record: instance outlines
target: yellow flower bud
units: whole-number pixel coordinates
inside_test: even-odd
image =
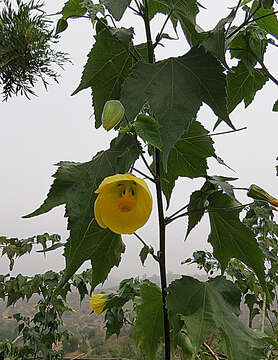
[[[108,131],[117,125],[122,119],[126,110],[124,108],[120,101],[116,100],[110,100],[105,103],[102,114],[102,123],[104,128]]]
[[[97,190],[95,191],[98,195],[94,205],[94,212],[97,223],[103,228],[108,228],[112,231],[118,234],[131,234],[146,223],[151,213],[152,207],[152,197],[148,187],[145,181],[130,174],[117,174],[104,179]]]
[[[249,189],[247,195],[252,198],[258,200],[262,200],[267,202],[274,206],[278,207],[278,199],[270,195],[264,190],[258,186],[254,184],[252,184]]]
[[[90,308],[98,315],[102,313],[104,309],[105,304],[107,300],[107,295],[105,294],[95,294],[97,295],[92,295],[90,301]]]

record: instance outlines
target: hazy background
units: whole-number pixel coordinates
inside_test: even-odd
[[[85,162],[91,159],[96,152],[109,146],[111,139],[117,135],[114,131],[108,133],[102,129],[95,130],[92,112],[90,90],[86,89],[73,97],[69,96],[79,83],[83,67],[87,60],[87,56],[94,42],[94,32],[88,20],[84,19],[78,20],[72,19],[68,28],[62,35],[57,48],[70,54],[73,65],[67,64],[61,75],[59,84],[52,84],[47,93],[41,85],[36,86],[37,97],[32,97],[31,101],[19,96],[1,104],[0,139],[1,180],[0,193],[0,236],[24,238],[45,232],[61,234],[64,240],[68,237],[63,205],[48,213],[31,219],[20,218],[39,207],[45,198],[53,179],[51,177],[57,168],[53,165],[62,160]],[[254,182],[278,198],[278,179],[275,172],[276,158],[278,154],[277,147],[278,114],[271,111],[274,103],[278,97],[277,87],[269,80],[267,85],[257,95],[254,102],[245,110],[242,104],[232,113],[231,118],[236,128],[247,126],[248,129],[237,133],[218,136],[214,137],[216,152],[233,169],[235,173],[220,165],[213,159],[209,161],[209,175],[220,175],[240,178],[234,185],[241,187],[249,187]],[[195,249],[210,249],[207,239],[209,232],[207,216],[184,243],[186,219],[182,218],[167,226],[167,261],[168,271],[183,273],[192,272],[193,268],[180,264],[182,260],[190,256]],[[127,248],[119,268],[114,268],[110,277],[118,278],[157,273],[159,268],[152,258],[148,258],[143,268],[138,256],[142,246],[134,236],[123,236]],[[43,272],[52,269],[56,271],[64,268],[64,258],[61,251],[55,251],[45,256],[33,252],[31,256],[26,255],[17,261],[11,275],[21,273],[25,275]],[[238,1],[200,1],[208,10],[201,10],[197,22],[206,30],[212,29],[218,20],[226,16],[230,11],[228,7],[235,6]],[[178,181],[172,199],[168,215],[177,210],[187,202],[192,191],[199,189],[204,180],[183,179]],[[173,56],[183,55],[189,48],[180,30],[178,41],[164,41],[165,47],[157,47],[156,58],[161,59]],[[158,236],[156,207],[154,207],[150,221],[138,232],[145,240],[157,250]],[[122,26],[135,27],[136,43],[145,42],[143,22],[129,11],[121,22]],[[208,106],[202,106],[198,119],[211,132],[216,118]],[[277,49],[273,46],[265,60],[266,67],[277,79]],[[47,1],[46,9],[48,13],[55,13],[63,8],[64,1]],[[151,22],[154,39],[164,21],[164,17],[159,15]],[[5,255],[0,262],[0,273],[9,273],[8,262]],[[244,203],[250,202],[245,192],[237,192],[238,198]],[[230,130],[225,124],[217,127],[217,132]],[[170,25],[165,31],[175,36]],[[154,196],[154,187],[149,183]],[[87,263],[82,268],[86,268],[91,264]]]

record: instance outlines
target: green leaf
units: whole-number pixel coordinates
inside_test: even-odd
[[[170,10],[168,6],[161,3],[160,0],[149,0],[148,3],[148,10],[149,20],[150,20],[158,13],[168,14],[170,11]]]
[[[115,20],[119,21],[122,17],[127,8],[130,4],[131,0],[101,0],[101,2],[107,9],[114,18]]]
[[[118,100],[120,97],[120,93],[123,81],[128,75],[135,61],[129,55],[126,49],[126,42],[128,38],[123,38],[123,33],[115,30],[115,37],[111,34],[112,29],[109,31],[103,27],[96,35],[96,41],[88,56],[88,60],[83,71],[81,81],[79,85],[72,95],[76,94],[80,91],[89,87],[92,88],[93,101],[95,118],[97,128],[101,126],[101,116],[104,104],[109,100]],[[138,45],[136,48],[140,53],[144,52],[145,45]],[[120,41],[117,37],[121,37]]]
[[[245,29],[241,31],[235,36],[230,45],[230,50],[232,58],[234,57],[240,59],[251,73],[253,72],[254,68],[258,61],[263,61],[264,55],[266,51],[267,46],[270,41],[267,37],[267,32],[261,29],[259,26],[252,24]]]
[[[227,78],[227,104],[228,112],[231,113],[240,102],[244,101],[246,107],[251,104],[254,98],[257,91],[261,89],[265,84],[267,82],[268,78],[261,69],[253,69],[251,73],[241,61],[237,67],[232,67],[229,72]]]
[[[272,111],[273,111],[277,112],[278,110],[278,101],[277,99],[273,106]]]
[[[144,283],[140,286],[141,300],[141,304],[137,306],[137,317],[134,328],[134,338],[136,342],[140,347],[142,351],[146,356],[146,360],[152,360],[154,359],[159,345],[162,340],[164,332],[163,327],[162,295],[160,290],[157,285],[150,283]]]
[[[189,215],[188,216],[188,224],[187,231],[185,239],[186,239],[191,231],[200,221],[204,214],[205,210],[205,204],[207,200],[208,195],[207,194],[200,190],[192,193],[190,197],[190,200],[188,208]]]
[[[167,59],[154,64],[146,64],[141,62],[134,66],[134,70],[124,83],[123,86],[121,102],[125,106],[127,118],[132,122],[139,112],[146,101],[149,103],[156,119],[161,125],[160,131],[162,140],[163,152],[163,162],[166,163],[170,149],[189,126],[203,102],[209,105],[217,115],[224,119],[231,127],[233,127],[226,110],[225,83],[225,76],[223,73],[223,68],[213,56],[205,52],[203,48],[193,48],[185,55],[181,57]]]
[[[144,264],[146,260],[148,255],[152,253],[153,253],[153,249],[145,245],[141,250],[139,256],[142,264],[144,267]]]
[[[183,140],[176,142],[175,146],[171,149],[168,160],[167,169],[167,174],[162,168],[162,188],[163,192],[166,197],[168,206],[170,201],[171,195],[176,179],[180,176],[192,178],[201,177],[205,176],[207,168],[208,168],[206,159],[211,156],[215,156],[213,145],[213,142],[209,136],[205,136],[209,133],[199,122],[193,121],[188,130],[181,137]]]
[[[68,26],[68,22],[63,18],[60,18],[57,23],[56,30],[56,35],[66,30]]]
[[[270,8],[273,6],[274,0],[262,0],[262,4],[265,9],[269,9]]]
[[[160,0],[163,4],[167,5],[172,13],[171,19],[174,24],[178,21],[180,22],[183,31],[186,38],[188,42],[191,46],[195,46],[199,44],[203,40],[207,37],[207,33],[202,30],[196,23],[196,17],[199,12],[196,0]]]
[[[237,178],[226,177],[220,176],[208,176],[207,179],[207,181],[214,185],[216,185],[217,188],[221,190],[229,196],[234,199],[235,198],[232,185],[227,182],[230,181],[234,181],[239,179]]]
[[[228,68],[228,64],[227,66],[225,58],[226,48],[226,32],[225,25],[230,23],[234,20],[235,16],[235,9],[232,9],[232,10],[229,15],[225,18],[220,20],[213,30],[209,32],[208,37],[200,43],[204,46],[204,48],[211,53],[218,59],[219,59],[226,68]]]
[[[96,196],[94,192],[105,177],[120,173],[125,173],[139,156],[139,153],[136,140],[134,136],[130,134],[121,134],[111,142],[110,149],[99,153],[90,161],[85,163],[61,162],[58,170],[54,175],[54,181],[46,199],[40,208],[25,217],[33,217],[44,213],[59,205],[66,204],[66,215],[68,218],[68,228],[70,231],[70,237],[67,243],[65,251],[66,261],[66,268],[63,283],[64,284],[86,260],[91,259],[93,270],[92,288],[105,280],[111,268],[119,263],[120,255],[124,250],[124,246],[119,236],[106,229],[102,229],[98,227],[93,219],[93,206]]]
[[[92,267],[93,269],[91,285],[92,290],[99,284],[105,281],[110,271],[114,266],[118,266],[121,260],[121,255],[125,250],[125,246],[122,241],[120,235],[114,233],[107,229],[103,229],[98,226],[95,220],[93,220],[89,225],[87,230],[79,240],[70,238],[65,248],[66,268],[62,282],[60,285],[61,288],[86,260],[91,260]]]
[[[123,327],[124,314],[122,309],[114,308],[112,309],[108,309],[105,314],[106,339],[108,339],[111,335],[115,334],[119,336],[122,325]]]
[[[39,253],[45,253],[51,251],[58,249],[56,248],[64,247],[64,243],[57,243],[45,249],[37,251]]]
[[[153,117],[142,114],[139,114],[134,124],[135,130],[138,135],[146,142],[152,145],[161,150],[162,145],[161,144],[161,138],[159,130],[160,127],[159,124]]]
[[[277,39],[278,39],[278,22],[276,14],[274,14],[274,10],[275,11],[273,7],[268,7],[270,8],[262,8],[258,9],[252,19],[256,19],[263,16],[267,17],[265,17],[255,21],[259,26],[261,28],[268,32],[268,33],[272,35]],[[258,2],[254,0],[251,11],[253,11],[257,8]],[[271,14],[273,15],[267,16],[265,15]]]
[[[123,44],[126,49],[128,49],[133,37],[134,31],[135,30],[131,27],[127,29],[122,27],[120,28],[111,28],[110,33],[114,36]]]
[[[61,12],[65,20],[71,17],[79,17],[83,16],[86,12],[86,10],[82,5],[82,0],[70,0],[66,2]]]
[[[211,230],[208,240],[213,245],[213,253],[214,255],[220,263],[222,271],[224,271],[230,259],[234,258],[238,259],[254,270],[263,287],[266,288],[264,272],[264,256],[258,245],[254,236],[253,232],[240,221],[239,214],[241,210],[239,207],[240,203],[236,201],[227,195],[220,192],[212,194],[209,198],[209,204],[208,208]]]
[[[267,344],[265,335],[247,328],[236,315],[235,311],[239,309],[239,292],[233,283],[221,277],[216,278],[204,283],[198,281],[192,278],[183,276],[181,279],[175,281],[169,286],[167,300],[167,307],[172,313],[182,314],[181,318],[185,323],[191,342],[194,348],[194,354],[197,354],[202,343],[217,329],[221,331],[226,345],[226,354],[229,360],[237,360],[241,359],[248,360],[258,360],[263,358],[265,348]]]
[[[180,176],[192,178],[201,177],[206,175],[207,165],[207,158],[215,155],[212,139],[208,136],[206,136],[208,132],[199,122],[193,121],[188,130],[182,136],[180,140],[176,142],[175,146],[171,149],[168,160],[167,169],[167,174],[176,179]]]
[[[194,313],[199,310],[202,306],[203,302],[203,296],[204,290],[197,279],[187,276],[182,276],[181,278],[172,282],[169,286],[167,290],[168,295],[166,299],[167,303],[167,307],[170,312],[174,314],[190,315]]]

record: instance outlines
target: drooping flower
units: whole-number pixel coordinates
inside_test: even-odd
[[[259,200],[267,201],[269,203],[273,206],[278,207],[278,199],[270,195],[264,190],[258,186],[254,184],[252,184],[249,189],[247,193],[248,196],[254,199]]]
[[[94,294],[96,295],[92,295],[90,301],[90,308],[98,315],[102,313],[104,309],[106,301],[107,301],[107,295],[105,294]]]
[[[95,192],[98,196],[95,202],[94,209],[95,219],[102,228],[108,228],[112,231],[118,234],[131,234],[146,223],[151,213],[152,207],[152,197],[148,187],[145,181],[130,174],[117,174],[106,178],[105,178]]]

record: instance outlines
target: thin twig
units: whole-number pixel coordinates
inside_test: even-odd
[[[155,180],[139,170],[133,167],[133,171],[134,171],[145,177],[147,179],[155,183]]]
[[[128,8],[133,11],[138,15],[141,15],[140,12],[131,6],[129,4]]]
[[[143,17],[144,14],[142,12],[140,2],[139,4],[137,0],[135,0],[136,5],[138,9],[139,15],[141,15]]]
[[[234,35],[242,29],[242,28],[255,21],[257,21],[263,18],[271,16],[276,14],[278,11],[275,11],[275,12],[260,16],[260,17],[254,19],[250,19],[254,16],[255,12],[259,9],[257,9],[248,17],[247,21],[245,21],[236,29],[228,35],[227,34],[227,39],[228,39]]]
[[[168,220],[175,216],[182,211],[186,209],[189,205],[190,204],[188,204],[184,206],[171,215],[166,217],[165,220],[166,224]]]
[[[192,210],[193,211],[188,211],[174,217],[165,219],[165,221],[166,225],[170,224],[170,223],[179,218],[187,216],[193,213],[194,213],[202,211],[205,213],[215,212],[222,211],[233,211],[239,209],[243,209],[248,206],[254,203],[248,203],[248,204],[236,206],[235,207],[223,208],[212,208],[208,209],[204,208]]]
[[[219,360],[218,356],[217,356],[207,343],[204,342],[203,345],[209,352],[213,357],[215,360]]]
[[[153,49],[155,49],[161,39],[161,37],[163,33],[165,27],[173,12],[173,10],[172,8],[168,15],[158,35],[157,34],[157,39],[153,45]]]
[[[181,138],[176,141],[182,141],[194,139],[206,137],[220,135],[231,133],[237,132],[240,131],[247,129],[247,127],[243,127],[243,128],[233,130],[225,131],[226,132],[212,133],[210,135],[210,133],[202,135],[197,136],[193,136],[185,138]]]
[[[260,16],[260,17],[250,20],[248,23],[250,23],[254,21],[257,21],[266,17],[274,15],[278,13],[278,11],[275,11],[275,12]]]
[[[278,81],[268,70],[264,64],[263,61],[262,61],[258,59],[257,60],[260,65],[261,65],[263,70],[266,74],[269,79],[278,86]]]
[[[150,248],[146,242],[136,233],[134,231],[133,235],[135,235],[140,242],[146,247]],[[150,252],[150,253],[154,259],[158,262],[159,262],[159,260],[157,256],[152,252]]]
[[[141,151],[140,155],[145,165],[153,177],[155,176],[151,168],[147,162],[142,152]]]
[[[235,17],[236,15],[238,10],[242,1],[243,0],[239,0],[235,10]],[[230,28],[233,21],[233,19],[229,24],[227,30],[226,29],[226,34],[228,34]]]

